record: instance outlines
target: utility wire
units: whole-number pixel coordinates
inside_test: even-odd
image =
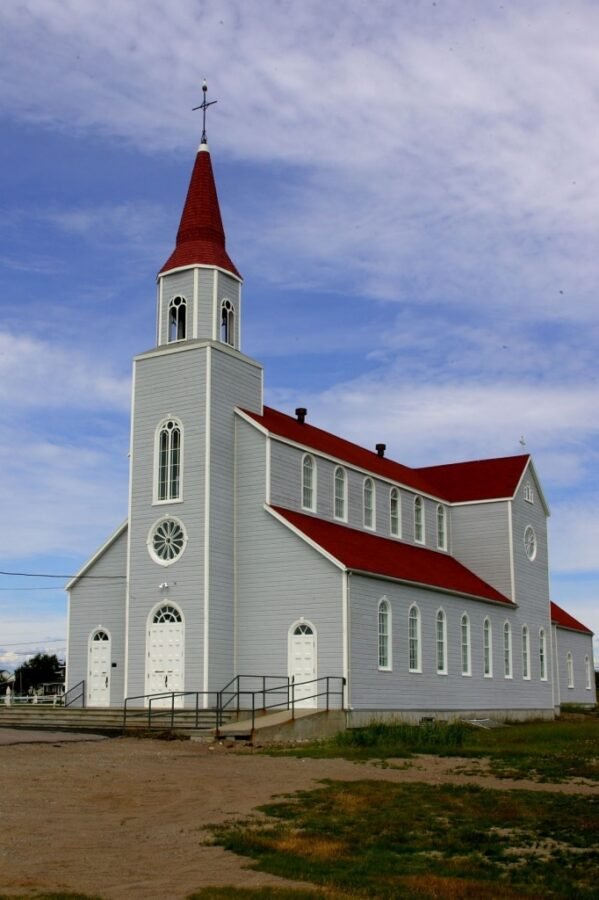
[[[0,575],[8,576],[27,577],[52,578],[71,579],[76,577],[90,579],[115,580],[126,580],[126,576],[92,575],[60,574],[37,573],[25,572],[10,572],[0,571]]]

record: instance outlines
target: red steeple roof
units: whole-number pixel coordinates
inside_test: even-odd
[[[208,145],[203,142],[198,150],[178,230],[175,249],[161,270],[160,274],[176,268],[197,265],[203,265],[219,267],[240,278],[240,274],[228,255],[225,246],[225,236]]]

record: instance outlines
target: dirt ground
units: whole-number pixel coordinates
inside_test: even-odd
[[[179,900],[205,885],[255,886],[291,883],[248,869],[248,861],[207,843],[209,824],[245,817],[274,796],[312,787],[321,779],[411,781],[473,783],[504,789],[512,787],[582,793],[598,790],[595,786],[571,783],[552,785],[494,779],[487,774],[484,761],[422,757],[388,768],[345,761],[266,757],[250,750],[187,742],[119,738],[95,743],[26,744],[0,747],[0,892],[29,895],[33,891],[80,891],[111,900]]]

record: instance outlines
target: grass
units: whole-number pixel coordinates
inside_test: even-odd
[[[502,728],[484,729],[462,723],[428,723],[418,726],[403,724],[373,724],[364,728],[347,730],[327,740],[296,746],[290,749],[267,751],[274,754],[331,758],[339,757],[354,760],[409,758],[417,753],[489,759],[491,772],[499,777],[522,778],[543,781],[559,781],[573,777],[599,780],[599,718],[591,716],[558,719],[557,721],[515,724]]]
[[[272,887],[248,888],[237,888],[230,886],[223,887],[207,887],[189,896],[186,900],[336,900],[351,896],[346,893],[324,891],[320,889],[309,890]]]
[[[363,781],[358,783],[328,782],[320,789],[299,793],[290,798],[261,808],[270,817],[265,824],[247,823],[213,828],[216,842],[237,853],[254,858],[256,868],[284,877],[319,884],[345,896],[366,896],[380,900],[395,898],[572,898],[595,898],[599,863],[599,798],[514,790],[505,792],[451,785],[401,784]]]

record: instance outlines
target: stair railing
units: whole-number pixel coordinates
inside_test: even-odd
[[[65,708],[74,705],[80,700],[81,709],[85,707],[85,680],[82,680],[65,692],[63,699]]]

